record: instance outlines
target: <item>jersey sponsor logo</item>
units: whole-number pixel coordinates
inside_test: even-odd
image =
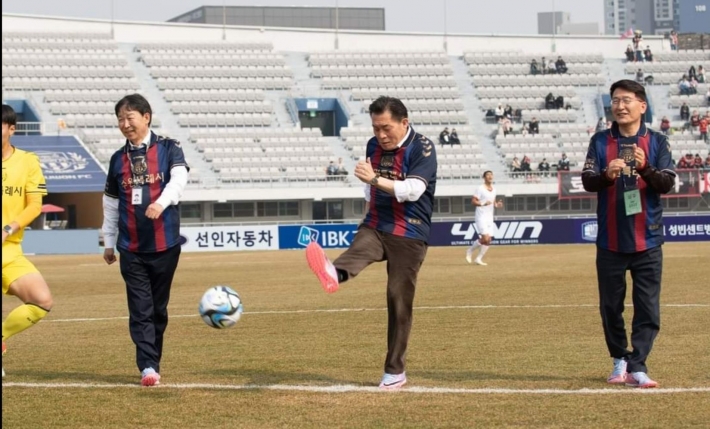
[[[37,151],[36,154],[40,161],[41,168],[47,173],[63,173],[79,171],[85,169],[88,165],[89,162],[87,158],[75,152],[64,152],[42,151]]]
[[[598,230],[598,225],[597,221],[584,222],[581,226],[582,232],[582,240],[588,241],[595,242],[597,238]]]
[[[541,234],[544,225],[538,221],[503,221],[497,223],[493,238],[497,240],[525,240],[526,243],[530,240],[538,240]],[[462,236],[464,240],[472,240],[477,237],[479,232],[474,223],[469,223],[466,229],[462,229],[464,224],[460,223],[454,223],[450,232],[454,236]]]

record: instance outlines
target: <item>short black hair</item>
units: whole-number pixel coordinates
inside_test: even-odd
[[[484,170],[483,177],[484,177],[489,173],[493,174],[494,173],[490,170],[486,170],[485,172]]]
[[[646,93],[644,86],[637,82],[627,79],[616,81],[611,87],[610,90],[610,95],[613,97],[615,90],[620,89],[628,91],[634,93],[636,97],[644,102],[647,102],[647,98]]]
[[[16,113],[13,108],[6,104],[2,104],[2,123],[11,126],[16,126],[17,121],[17,117]]]
[[[393,119],[400,121],[405,118],[408,118],[408,110],[401,100],[397,98],[384,96],[381,96],[371,103],[369,107],[369,114],[372,115],[374,114],[379,115],[389,111]]]
[[[149,103],[146,98],[139,94],[135,93],[124,97],[116,103],[115,108],[115,113],[118,118],[120,110],[124,108],[130,111],[136,111],[142,115],[146,113],[150,113],[149,127],[153,117],[152,109]]]

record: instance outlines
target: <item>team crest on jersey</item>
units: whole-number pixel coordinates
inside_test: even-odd
[[[142,175],[146,173],[148,169],[146,160],[144,156],[135,156],[130,158],[131,162],[131,169],[134,175]]]
[[[394,164],[394,157],[391,155],[386,155],[381,158],[380,163],[380,167],[386,167],[388,168],[393,166]]]

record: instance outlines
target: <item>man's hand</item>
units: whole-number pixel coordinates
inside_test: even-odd
[[[116,262],[117,260],[114,249],[112,248],[105,248],[103,256],[103,258],[109,266],[110,265]]]
[[[361,160],[357,164],[354,171],[355,176],[364,183],[368,183],[369,184],[372,179],[376,176],[373,169],[369,158],[365,161]]]
[[[489,201],[491,200],[487,201],[484,203],[484,206],[487,206],[493,204],[493,201]]]
[[[503,201],[501,200],[499,200],[495,202],[495,208],[502,208],[503,206]]]
[[[162,213],[164,209],[161,205],[156,203],[151,203],[146,210],[146,217],[147,217],[154,220],[158,218]]]
[[[637,171],[644,170],[646,167],[646,156],[644,151],[636,145],[634,144],[633,146],[636,165],[636,169]]]
[[[613,159],[609,164],[607,168],[606,174],[609,179],[613,180],[617,179],[620,175],[622,170],[626,165],[625,161],[622,159]]]

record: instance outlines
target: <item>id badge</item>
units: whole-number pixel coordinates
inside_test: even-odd
[[[132,204],[134,205],[138,205],[142,204],[142,188],[133,188],[132,191]]]
[[[638,189],[631,190],[624,191],[624,195],[625,211],[627,216],[635,215],[636,214],[641,213],[642,209],[640,193]]]

